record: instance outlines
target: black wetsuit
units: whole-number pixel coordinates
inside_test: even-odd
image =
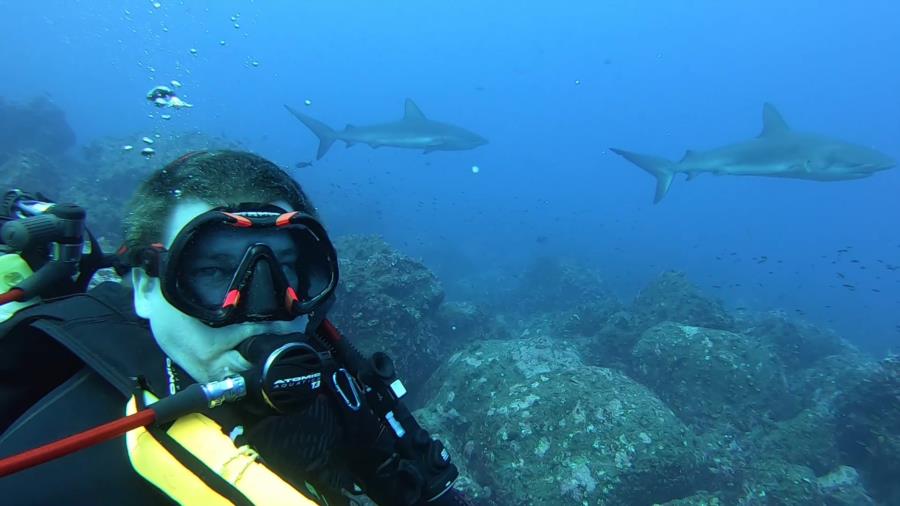
[[[16,454],[124,416],[126,396],[57,341],[26,322],[10,327],[30,311],[24,310],[0,329],[0,458]],[[0,479],[0,503],[12,505],[90,505],[113,504],[148,505],[175,504],[172,500],[134,472],[128,458],[123,438],[118,438]],[[84,321],[97,337],[91,347],[102,346],[109,357],[119,357],[121,367],[143,377],[150,390],[161,398],[167,392],[167,380],[164,357],[144,322],[133,314],[130,297],[116,284],[104,284],[92,292],[96,305],[94,314],[71,315],[73,320],[94,318],[96,322]],[[130,329],[126,338],[115,329],[120,324]],[[118,317],[118,323],[108,324],[109,317]]]

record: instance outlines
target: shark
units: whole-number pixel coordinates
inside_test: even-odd
[[[286,109],[315,134],[319,140],[317,160],[325,155],[336,140],[344,141],[348,148],[358,143],[368,145],[374,149],[384,146],[414,149],[422,149],[424,153],[439,151],[468,150],[488,143],[487,139],[456,125],[435,121],[427,118],[413,100],[406,98],[403,118],[398,121],[365,126],[356,126],[348,124],[343,131],[337,131],[325,124],[287,105]]]
[[[896,165],[896,161],[889,156],[874,149],[812,133],[799,132],[790,128],[775,106],[766,102],[763,106],[763,127],[761,133],[755,138],[704,151],[688,150],[680,161],[672,161],[656,156],[640,154],[616,148],[609,148],[615,153],[648,172],[656,178],[656,189],[654,203],[660,202],[666,195],[676,174],[685,173],[688,180],[704,172],[719,175],[758,176],[789,178],[819,181],[834,181],[858,179],[868,177],[877,172],[889,169]]]

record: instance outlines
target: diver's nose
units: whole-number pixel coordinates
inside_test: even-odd
[[[278,298],[275,292],[273,278],[268,262],[258,262],[254,268],[251,281],[246,294],[246,316],[259,317],[271,315],[278,311]]]

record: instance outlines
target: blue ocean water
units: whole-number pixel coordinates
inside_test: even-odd
[[[46,93],[64,110],[82,145],[102,136],[196,129],[230,138],[286,167],[315,158],[316,138],[282,108],[287,103],[335,127],[399,119],[405,97],[413,98],[428,117],[465,126],[492,141],[476,150],[438,153],[337,146],[312,167],[294,170],[336,233],[380,233],[408,254],[421,256],[450,287],[464,269],[512,273],[543,255],[568,255],[600,269],[619,296],[628,299],[660,272],[674,268],[732,307],[785,310],[835,330],[861,347],[881,354],[900,344],[900,270],[900,238],[898,234],[900,171],[894,169],[862,180],[825,183],[779,179],[701,176],[687,184],[679,177],[663,202],[652,205],[653,178],[607,150],[613,146],[678,159],[686,149],[706,149],[758,135],[763,102],[774,102],[792,127],[860,143],[900,159],[900,3],[889,1],[626,2],[398,1],[285,2],[57,1],[36,2],[0,1],[0,96],[19,101]],[[152,87],[175,79],[184,84],[178,93],[195,106],[163,122],[143,96]]]

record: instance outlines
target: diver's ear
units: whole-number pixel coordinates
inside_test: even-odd
[[[153,297],[157,292],[159,280],[146,274],[142,268],[132,268],[132,280],[134,299],[134,306],[136,314],[142,318],[146,319],[150,318]]]

